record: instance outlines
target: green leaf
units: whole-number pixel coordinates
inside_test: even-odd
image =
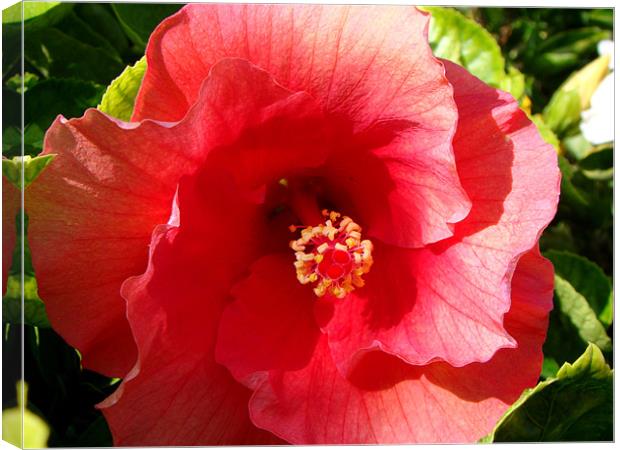
[[[503,90],[512,94],[514,98],[518,100],[522,98],[525,92],[525,78],[523,73],[513,66],[510,66],[506,75],[501,79],[499,87]]]
[[[59,20],[72,9],[73,5],[67,4],[63,2],[19,2],[7,8],[2,11],[2,25],[12,25],[21,26],[22,20],[22,4],[23,6],[23,19],[24,25],[30,25],[33,23],[40,25],[51,25]]]
[[[21,108],[22,96],[18,93],[3,86],[2,93],[2,125],[3,129],[9,126],[21,127],[22,112]]]
[[[68,118],[81,116],[86,109],[97,106],[102,97],[105,88],[98,84],[87,81],[72,79],[59,79],[51,78],[40,82],[24,94],[24,117],[25,123],[36,124],[40,129],[45,130],[49,127],[55,118],[60,114]]]
[[[95,83],[73,79],[60,79],[52,78],[38,81],[26,90],[24,96],[24,121],[27,125],[23,136],[24,144],[24,154],[29,155],[35,155],[41,152],[45,131],[59,114],[70,118],[82,115],[87,108],[94,107],[100,102],[105,87]],[[5,127],[3,139],[3,153],[8,157],[21,154],[21,135],[17,126]]]
[[[155,28],[162,20],[178,11],[184,5],[174,4],[150,4],[146,3],[140,4],[118,3],[110,4],[129,39],[137,45],[143,50],[152,32]]]
[[[559,88],[554,94],[548,104],[543,111],[543,117],[546,124],[558,135],[562,135],[579,123],[581,111],[581,102],[577,90],[573,90],[567,91]]]
[[[535,124],[544,141],[550,144],[555,148],[556,152],[560,152],[560,143],[556,135],[550,127],[549,127],[540,114],[530,115],[528,114],[529,119]]]
[[[74,78],[106,84],[122,70],[123,65],[119,57],[106,49],[92,46],[83,42],[56,28],[48,27],[31,31],[24,43],[24,54],[26,61],[42,73],[45,78]]]
[[[100,35],[105,37],[116,50],[119,54],[123,54],[127,51],[129,44],[128,40],[124,33],[120,24],[114,15],[109,5],[93,3],[82,3],[76,5],[75,10],[76,14],[84,20],[95,31]]]
[[[98,416],[77,438],[75,444],[80,447],[90,447],[113,446],[113,439],[107,423],[103,416]]]
[[[42,148],[45,131],[36,124],[31,124],[27,125],[23,135],[24,147],[24,155],[29,156],[40,154]],[[4,130],[3,139],[3,155],[7,158],[15,157],[21,154],[22,135],[17,127],[11,126]]]
[[[598,58],[574,73],[559,87],[553,95],[548,105],[544,108],[543,115],[545,121],[555,133],[562,137],[579,124],[581,112],[589,106],[591,97],[599,84],[608,72],[609,57],[605,55]]]
[[[64,17],[54,28],[60,30],[65,34],[86,45],[105,51],[116,59],[120,60],[120,56],[116,49],[109,40],[108,36],[103,35],[96,31],[95,28],[78,16],[75,11],[73,11]]]
[[[499,46],[491,34],[475,22],[467,18],[453,8],[427,7],[422,8],[431,13],[431,18],[429,30],[429,41],[435,56],[448,59],[464,67],[471,73],[494,87],[500,87],[506,75],[504,71],[505,63]]]
[[[539,383],[535,388],[526,390],[498,423],[492,433],[483,440],[487,442],[609,441],[613,439],[613,372],[606,363],[601,351],[591,343],[582,356],[572,364],[565,363],[560,369],[555,377]]]
[[[559,221],[559,222],[551,224],[545,231],[541,237],[540,242],[540,246],[543,251],[547,251],[547,249],[566,250],[574,253],[577,252],[578,244],[570,226],[566,221]]]
[[[570,164],[566,158],[561,155],[558,155],[558,165],[562,174],[561,185],[561,204],[565,204],[571,208],[571,214],[584,217],[590,212],[590,204],[591,200],[587,193],[575,186],[572,182],[576,169]]]
[[[569,155],[575,160],[580,160],[588,156],[591,152],[593,148],[592,144],[588,142],[585,138],[582,133],[577,134],[565,137],[562,141],[562,147],[565,151],[567,155]]]
[[[98,109],[105,113],[122,120],[129,121],[133,111],[136,96],[140,87],[146,68],[146,58],[142,57],[134,66],[128,66],[107,88]]]
[[[24,214],[24,234],[25,240],[22,239],[21,226],[21,212],[16,215],[16,223],[17,237],[15,246],[13,250],[12,261],[7,280],[7,288],[2,300],[2,319],[3,323],[32,325],[37,327],[46,328],[50,327],[44,304],[38,294],[38,288],[32,264],[31,254],[27,238],[28,216]],[[24,265],[22,274],[21,254],[22,242],[23,246]],[[22,278],[23,280],[23,304],[22,301]],[[23,323],[22,320],[22,305],[23,307]]]
[[[18,127],[10,126],[3,130],[2,139],[2,154],[5,155],[12,152],[17,149],[16,153],[20,153],[20,149],[22,137]]]
[[[589,177],[578,166],[571,164],[563,155],[558,155],[558,164],[562,174],[561,185],[561,194],[558,212],[559,217],[569,218],[573,221],[577,221],[589,227],[586,233],[592,233],[598,228],[606,226],[612,222],[612,196],[613,192],[610,180],[596,180]]]
[[[585,297],[578,292],[571,284],[560,276],[556,275],[554,285],[554,308],[550,315],[550,321],[546,340],[543,346],[544,357],[552,358],[561,363],[574,360],[587,346],[588,342],[594,342],[604,351],[609,353],[612,349],[612,343],[602,323],[598,320],[596,312],[592,309]]]
[[[27,91],[30,88],[35,86],[39,81],[39,77],[35,74],[25,72],[23,78],[20,74],[16,74],[7,80],[5,84],[8,88],[20,94]],[[22,88],[22,82],[23,84],[23,91]]]
[[[599,180],[612,180],[614,171],[613,166],[613,147],[605,147],[603,148],[593,148],[590,154],[588,155],[579,162],[579,166],[583,175],[590,179]]]
[[[45,306],[42,300],[38,295],[38,287],[36,278],[32,276],[24,276],[24,294],[23,311],[25,324],[42,328],[46,328],[50,327],[46,312]],[[2,306],[3,323],[18,324],[22,324],[21,315],[22,310],[21,293],[21,284],[19,275],[10,275],[7,280],[7,288],[2,300]]]
[[[15,157],[12,159],[2,159],[2,172],[4,177],[19,189],[21,190],[21,178],[22,164],[24,164],[24,187],[28,187],[41,173],[53,159],[55,155],[51,154],[47,155],[34,157],[27,156],[21,157]]]
[[[20,448],[43,448],[47,446],[47,442],[50,434],[50,428],[44,420],[33,412],[26,408],[28,395],[28,387],[26,383],[20,380],[17,384],[17,398],[18,406],[2,410],[2,439]],[[24,401],[22,404],[22,397]]]
[[[600,9],[594,9],[583,11],[581,14],[585,23],[588,25],[596,25],[613,31],[613,9]]]
[[[42,416],[48,419],[54,430],[48,442],[48,447],[108,447],[113,444],[110,433],[100,411],[92,407],[107,397],[118,388],[118,384],[112,384],[113,380],[81,367],[79,352],[70,346],[51,328],[44,329],[25,326],[23,336],[24,353],[29,362],[28,373],[32,380],[37,380],[38,391],[33,392],[32,401],[41,412]],[[13,333],[10,337],[21,347],[21,334]]]
[[[542,366],[541,376],[546,379],[554,377],[557,373],[559,369],[559,366],[555,359],[549,357],[545,357],[543,361],[543,368]]]
[[[610,281],[601,268],[586,258],[569,252],[563,251],[551,250],[544,253],[545,257],[551,260],[554,266],[556,274],[569,283],[573,289],[583,296],[597,316],[599,321],[606,327],[610,326],[613,319],[613,303],[612,286]]]
[[[537,50],[537,55],[530,61],[528,61],[528,68],[532,73],[549,76],[571,68],[580,61],[582,57],[586,56],[594,52],[599,41],[606,39],[610,39],[611,35],[609,31],[603,30],[596,27],[574,29],[557,33],[544,40]]]
[[[555,275],[554,282],[554,292],[558,301],[560,311],[567,316],[575,327],[579,335],[584,342],[593,342],[603,350],[607,352],[611,351],[612,347],[611,341],[598,317],[584,296],[579,293],[569,282],[558,275]]]

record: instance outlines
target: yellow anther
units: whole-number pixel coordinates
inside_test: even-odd
[[[362,287],[365,283],[361,276],[367,273],[372,265],[372,243],[368,240],[361,240],[361,227],[350,218],[334,211],[323,210],[322,214],[326,222],[313,227],[309,226],[301,231],[301,238],[290,243],[290,247],[295,251],[296,260],[294,264],[299,282],[303,284],[316,283],[313,291],[319,297],[329,294],[337,298],[344,298],[356,288]]]
[[[319,245],[316,249],[316,251],[320,254],[324,253],[329,247],[329,246],[325,241],[323,244]]]

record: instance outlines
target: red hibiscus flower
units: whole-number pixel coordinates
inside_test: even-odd
[[[552,295],[553,267],[537,251],[538,236],[554,215],[560,189],[556,156],[509,94],[492,89],[455,64],[433,58],[427,39],[428,15],[409,7],[246,5],[190,5],[160,24],[146,48],[148,67],[130,124],[89,109],[81,119],[57,119],[46,135],[44,152],[57,154],[54,162],[26,192],[30,242],[41,293],[53,327],[83,355],[83,366],[124,380],[117,391],[101,405],[117,445],[188,445],[192,444],[466,442],[481,438],[525,388],[537,382]]]

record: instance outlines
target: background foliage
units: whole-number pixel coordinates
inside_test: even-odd
[[[592,93],[607,72],[607,62],[597,58],[597,42],[612,37],[613,13],[611,9],[581,10],[429,7],[432,17],[429,36],[435,55],[458,62],[487,83],[510,92],[537,125],[544,138],[556,148],[563,176],[561,200],[557,216],[541,238],[541,250],[556,265],[555,293],[540,385],[525,392],[484,441],[607,440],[613,439],[612,408],[613,327],[612,246],[613,144],[592,145],[586,141],[579,128],[582,111],[588,107]],[[3,11],[3,140],[3,175],[18,185],[22,163],[26,173],[26,187],[53,160],[36,156],[41,150],[44,133],[56,116],[79,117],[90,106],[127,121],[147,62],[142,59],[150,33],[161,20],[176,11],[181,5],[152,4],[78,4],[51,2],[25,5],[24,75],[20,75],[20,12],[14,8]],[[106,446],[112,443],[106,421],[94,406],[115,390],[119,382],[81,368],[79,353],[70,347],[48,325],[25,239],[25,311],[24,360],[31,424],[49,446]],[[3,420],[14,420],[21,345],[19,328],[21,280],[19,254],[16,250],[3,303],[3,360],[5,371],[3,386]],[[21,94],[25,104],[23,134],[25,158],[20,158],[22,134],[19,111]]]

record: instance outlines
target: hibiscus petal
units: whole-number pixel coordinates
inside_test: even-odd
[[[464,219],[469,212],[471,205],[459,182],[450,145],[440,146],[425,133],[429,132],[437,138],[443,135],[437,130],[419,130],[415,124],[403,125],[384,125],[377,134],[382,135],[379,147],[366,152],[353,150],[335,153],[328,161],[325,176],[329,186],[330,198],[364,226],[366,235],[390,244],[406,247],[419,247],[453,236],[454,224]],[[365,138],[357,136],[356,141],[362,143]],[[376,138],[369,138],[374,144]]]
[[[53,327],[72,345],[82,352],[84,366],[111,376],[123,376],[135,362],[135,349],[125,315],[125,303],[119,294],[121,283],[128,277],[143,272],[146,265],[150,236],[155,225],[167,222],[179,178],[200,166],[213,149],[227,148],[237,141],[255,140],[245,153],[233,145],[228,156],[238,162],[236,175],[255,184],[290,168],[317,165],[326,157],[315,136],[320,134],[318,108],[306,94],[293,93],[276,84],[267,73],[241,60],[227,59],[215,66],[203,86],[200,97],[184,120],[175,124],[150,121],[128,124],[111,118],[96,110],[88,110],[82,119],[69,120],[58,118],[47,133],[44,154],[57,153],[53,162],[29,188],[26,197],[26,206],[30,219],[30,242],[39,285]],[[288,146],[268,139],[274,127],[290,128],[296,132]],[[264,129],[266,138],[254,129]],[[308,146],[312,146],[315,151],[307,155]]]
[[[274,254],[259,259],[252,267],[250,276],[233,289],[233,296],[237,299],[228,305],[222,316],[216,350],[216,360],[228,368],[236,379],[253,388],[259,380],[255,374],[272,370],[294,370],[304,367],[310,358],[319,335],[319,330],[315,322],[312,310],[316,298],[312,292],[296,280],[291,254]]]
[[[274,372],[256,391],[250,402],[251,417],[255,424],[295,444],[322,443],[332,444],[363,443],[473,442],[490,432],[494,424],[504,412],[519,396],[523,389],[536,383],[542,363],[541,347],[545,337],[548,314],[552,304],[553,267],[534,250],[521,258],[513,279],[513,306],[506,318],[506,326],[518,343],[518,348],[501,350],[488,363],[475,363],[458,369],[443,362],[414,367],[381,352],[368,353],[348,380],[343,378],[333,363],[325,337],[321,339],[308,366],[298,371]]]
[[[340,115],[352,121],[355,131],[384,120],[407,119],[437,128],[441,125],[450,130],[455,119],[450,87],[443,76],[443,67],[432,55],[424,34],[429,16],[412,7],[391,7],[316,5],[212,5],[189,5],[162,23],[151,36],[147,50],[148,68],[136,102],[133,120],[147,118],[171,121],[180,120],[195,101],[202,83],[215,63],[224,57],[239,57],[247,60],[271,73],[282,84],[293,91],[308,91],[329,114]],[[446,114],[436,114],[439,108]]]
[[[244,273],[245,267],[260,253],[261,237],[248,232],[248,224],[260,223],[263,213],[260,196],[249,196],[234,183],[234,179],[224,171],[207,166],[195,176],[182,179],[179,187],[178,204],[181,214],[179,227],[164,225],[158,227],[153,235],[148,269],[143,275],[129,279],[123,284],[122,295],[127,300],[128,318],[139,352],[138,362],[117,391],[101,405],[113,433],[115,445],[201,445],[259,443],[275,442],[274,437],[255,428],[249,420],[247,407],[250,391],[234,380],[225,368],[215,362],[214,351],[218,325],[233,281]]]
[[[554,149],[542,140],[536,128],[527,118],[510,95],[490,88],[458,66],[446,62],[447,74],[455,89],[455,97],[459,110],[459,125],[454,142],[458,170],[464,187],[473,203],[471,214],[455,226],[454,237],[418,250],[409,250],[376,244],[373,268],[368,275],[366,287],[355,291],[346,300],[335,302],[333,319],[326,327],[336,364],[345,374],[359,352],[378,347],[413,364],[422,364],[435,360],[443,360],[455,366],[486,361],[500,348],[514,346],[515,342],[503,325],[503,316],[510,308],[510,282],[518,257],[536,243],[542,231],[555,215],[559,193],[559,173]]]
[[[195,99],[200,85],[214,63],[221,58],[233,56],[244,58],[272,73],[277,80],[289,88],[309,92],[345,134],[342,151],[330,164],[329,175],[345,181],[338,195],[352,195],[352,200],[361,211],[372,235],[392,244],[417,247],[452,236],[452,225],[467,216],[470,204],[459,183],[451,145],[457,118],[451,89],[444,75],[444,68],[433,56],[427,42],[428,16],[412,7],[273,5],[189,5],[160,25],[152,35],[147,50],[148,68],[137,99],[133,119],[154,118],[161,120],[179,120]],[[365,144],[370,138],[383,140],[374,151]],[[353,136],[359,134],[358,145],[349,151]]]
[[[261,443],[274,443],[276,438],[258,430],[249,421],[247,410],[249,392],[230,377],[225,368],[213,361],[213,337],[222,302],[211,301],[213,295],[208,288],[200,289],[196,282],[200,279],[202,266],[195,261],[196,253],[187,239],[183,244],[175,240],[179,229],[165,226],[157,230],[153,239],[151,264],[145,276],[129,279],[122,290],[128,301],[128,315],[140,354],[138,363],[125,379],[117,392],[101,404],[117,446],[138,445],[199,445]]]

